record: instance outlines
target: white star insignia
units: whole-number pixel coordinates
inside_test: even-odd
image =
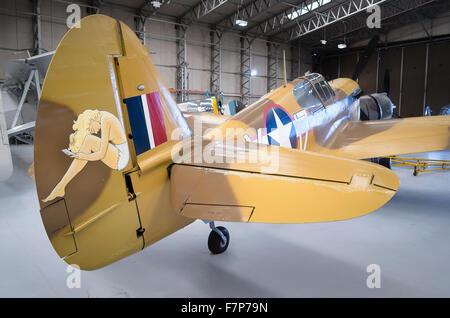
[[[273,108],[272,111],[275,119],[276,127],[276,129],[272,130],[268,135],[272,138],[282,147],[288,148],[292,148],[290,137],[290,136],[292,129],[292,125],[293,123],[291,122],[285,125],[282,122]]]

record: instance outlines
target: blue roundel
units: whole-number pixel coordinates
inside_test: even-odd
[[[273,145],[285,147],[297,148],[297,137],[295,127],[291,118],[286,111],[279,107],[271,107],[266,110],[266,120],[265,125],[266,125],[268,141],[270,145]]]

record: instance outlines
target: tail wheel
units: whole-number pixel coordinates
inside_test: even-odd
[[[225,227],[219,226],[211,231],[208,240],[208,247],[212,254],[220,254],[226,251],[227,248],[229,244],[230,238],[229,232],[228,231]],[[222,233],[222,237],[218,232],[216,231],[220,231]]]

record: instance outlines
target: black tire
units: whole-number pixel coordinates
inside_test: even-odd
[[[389,158],[379,158],[379,164],[389,169],[392,169],[391,159]]]
[[[413,176],[417,176],[418,175],[418,171],[417,167],[414,167]]]
[[[208,247],[211,253],[214,254],[220,254],[226,251],[227,248],[229,244],[230,238],[230,236],[228,230],[224,227],[220,226],[216,228],[221,231],[226,238],[226,242],[224,243],[221,238],[219,234],[214,231],[211,231],[208,240]]]

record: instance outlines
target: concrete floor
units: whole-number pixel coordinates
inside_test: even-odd
[[[450,261],[450,171],[425,173],[413,178],[411,168],[394,168],[400,177],[402,185],[397,195],[385,207],[365,217],[341,222],[301,225],[226,224],[231,234],[231,242],[227,252],[217,256],[210,255],[206,245],[209,228],[199,221],[137,254],[97,271],[81,273],[81,289],[66,288],[67,264],[58,258],[46,236],[41,220],[33,181],[25,174],[33,156],[32,146],[14,146],[12,151],[15,168],[14,175],[9,181],[0,183],[0,297],[450,297],[450,276],[448,272]],[[369,264],[381,265],[381,289],[369,289],[366,285],[367,274],[366,269]],[[450,159],[450,151],[420,155],[436,158]]]

